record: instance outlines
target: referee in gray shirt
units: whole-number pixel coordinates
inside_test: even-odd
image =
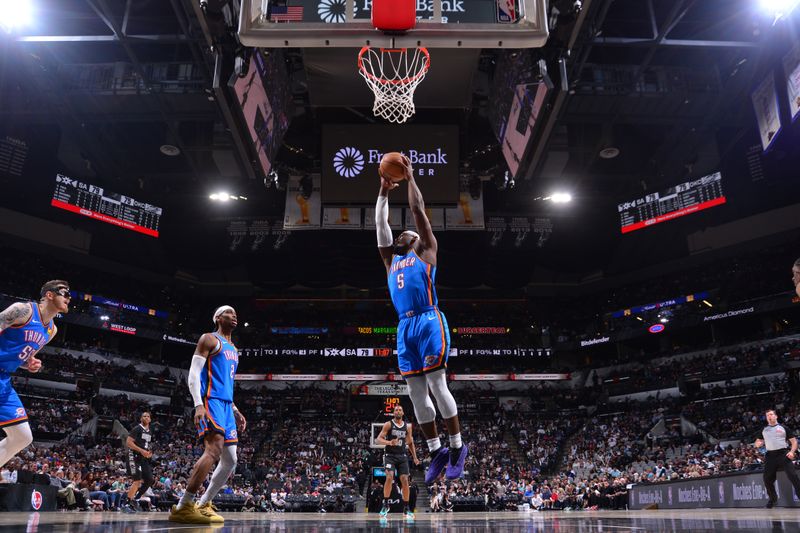
[[[777,496],[775,485],[778,470],[784,470],[796,493],[800,499],[800,479],[795,471],[793,462],[798,446],[798,442],[792,431],[779,423],[775,410],[767,410],[766,417],[768,425],[761,432],[763,438],[757,438],[754,445],[758,448],[766,444],[766,454],[763,478],[769,499],[766,508],[772,508],[777,501]]]

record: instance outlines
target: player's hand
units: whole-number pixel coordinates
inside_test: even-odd
[[[240,432],[244,432],[246,428],[247,422],[245,418],[239,410],[234,410],[234,417]]]
[[[791,451],[789,451],[786,455],[790,460],[794,460],[795,458],[795,452]]]
[[[199,427],[202,421],[204,421],[206,417],[206,410],[203,405],[199,405],[195,408],[194,421],[195,426]]]
[[[413,168],[410,160],[405,154],[401,154],[402,158],[403,158],[405,171],[405,175],[404,179],[412,182],[414,178],[413,173]]]
[[[413,458],[413,459],[415,466],[419,466],[421,463],[421,461],[416,457]]]
[[[28,371],[34,373],[39,372],[43,366],[42,361],[34,356],[31,356],[28,360],[25,366]]]
[[[756,439],[755,443],[755,447],[758,448],[762,447],[764,443],[765,442],[761,439]]]
[[[399,184],[391,181],[383,177],[383,175],[379,171],[381,186],[381,191],[388,191],[393,189],[399,187]]]
[[[146,450],[142,453],[143,457],[148,458],[148,459],[152,457],[153,453],[152,451]]]

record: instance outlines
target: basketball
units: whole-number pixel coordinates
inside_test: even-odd
[[[383,155],[380,164],[380,174],[386,179],[394,183],[402,181],[405,177],[405,162],[402,155],[397,152],[390,152]]]

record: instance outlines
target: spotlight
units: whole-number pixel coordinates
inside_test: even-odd
[[[104,321],[107,321],[111,318],[107,315],[103,315],[99,318]]]
[[[800,0],[760,0],[761,8],[766,12],[774,16],[775,20],[777,20],[789,14],[800,4]]]
[[[247,322],[245,322],[244,325],[244,327],[249,327],[249,323]]]
[[[660,321],[663,325],[664,324],[669,322],[669,319],[665,317],[661,318],[660,317]]]
[[[572,197],[570,193],[561,192],[557,192],[552,194],[549,198],[553,203],[568,203],[572,201]]]
[[[32,9],[30,0],[0,0],[0,28],[9,33],[16,29],[29,25],[32,20]]]
[[[236,201],[241,200],[247,200],[248,198],[244,196],[238,195],[234,195],[224,191],[219,191],[221,192],[216,192],[209,195],[209,199],[214,200],[212,201],[227,202],[232,200]]]

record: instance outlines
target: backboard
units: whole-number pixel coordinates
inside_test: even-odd
[[[370,21],[371,0],[242,0],[239,30],[240,41],[247,46],[274,48],[293,47],[298,48],[343,47],[358,48],[365,46],[392,48],[428,47],[433,48],[534,48],[543,46],[548,36],[546,9],[546,0],[416,0],[418,23],[416,28],[402,35],[388,35],[374,29]]]

